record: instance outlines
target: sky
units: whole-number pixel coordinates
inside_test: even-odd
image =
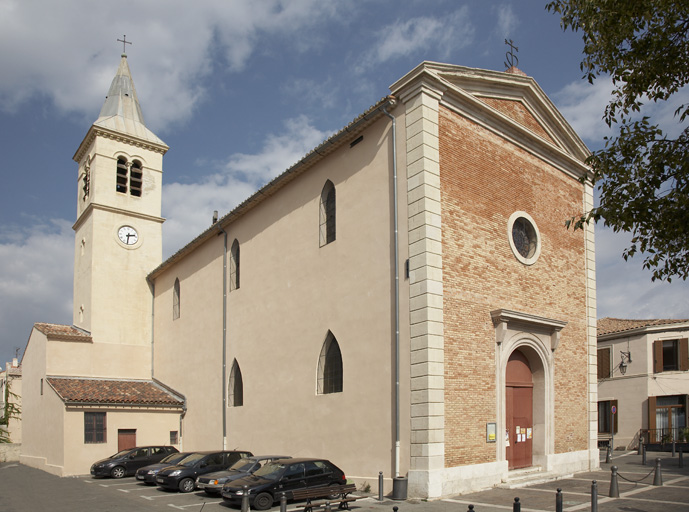
[[[536,80],[591,150],[599,149],[608,130],[601,117],[612,87],[605,78],[588,85],[579,68],[582,44],[580,34],[562,31],[558,18],[545,10],[545,1],[377,0],[121,0],[115,3],[80,0],[0,0],[0,177],[0,364],[22,355],[34,322],[71,324],[74,238],[72,226],[76,218],[77,164],[71,159],[98,114],[119,64],[125,34],[128,61],[147,126],[171,147],[164,159],[163,217],[164,259],[189,242],[210,224],[214,209],[222,216],[388,93],[390,85],[424,60],[504,71],[508,38],[518,47],[518,67]],[[689,318],[689,282],[653,282],[639,255],[626,263],[621,256],[631,236],[596,226],[598,316],[625,318]],[[649,108],[650,113],[662,115],[672,109]]]

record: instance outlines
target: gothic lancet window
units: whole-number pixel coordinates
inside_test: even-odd
[[[239,242],[235,239],[231,247],[230,254],[230,291],[240,288],[240,249]]]
[[[180,307],[181,303],[180,288],[180,284],[179,279],[176,279],[174,283],[173,290],[173,320],[180,318]]]
[[[335,241],[336,237],[336,194],[335,187],[329,179],[324,186],[321,193],[320,204],[320,221],[319,238],[321,247]]]
[[[243,405],[243,381],[241,371],[236,358],[233,363],[230,375],[228,389],[228,406],[238,407]]]
[[[333,334],[329,331],[320,353],[318,365],[318,387],[317,385],[318,394],[326,394],[342,392],[343,388],[343,366],[342,357],[339,345]]]

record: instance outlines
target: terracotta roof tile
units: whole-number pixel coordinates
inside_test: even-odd
[[[134,405],[159,405],[181,407],[183,404],[183,400],[154,381],[107,379],[58,377],[48,376],[47,381],[65,403],[125,404]]]
[[[45,323],[35,323],[34,327],[48,337],[52,337],[64,339],[82,339],[89,342],[92,338],[88,333],[73,326]]]
[[[655,326],[670,325],[680,323],[689,322],[689,320],[685,319],[642,319],[638,320],[632,319],[620,319],[607,317],[598,320],[597,325],[597,332],[598,336],[618,332],[622,332],[635,329]]]

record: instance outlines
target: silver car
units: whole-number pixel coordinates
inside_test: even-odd
[[[210,495],[219,495],[225,483],[253,474],[257,470],[262,467],[265,463],[280,459],[288,459],[292,457],[281,455],[266,455],[262,456],[254,456],[241,459],[236,462],[226,470],[220,471],[199,476],[196,481],[196,489],[203,490]]]

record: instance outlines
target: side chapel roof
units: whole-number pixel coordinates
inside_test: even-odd
[[[172,391],[156,381],[150,380],[83,378],[48,376],[47,381],[66,405],[74,405],[85,404],[100,405],[160,406],[180,408],[184,406],[184,401],[178,393]]]

